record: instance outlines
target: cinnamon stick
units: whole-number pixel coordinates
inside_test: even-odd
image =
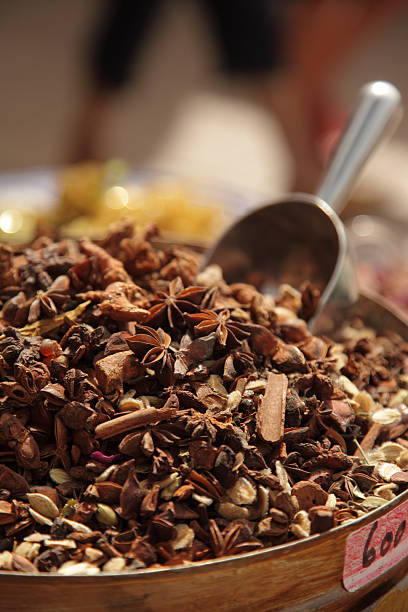
[[[177,415],[178,405],[178,400],[176,395],[171,395],[162,408],[149,407],[121,416],[100,424],[95,429],[95,438],[106,439],[131,430],[172,418]]]
[[[360,447],[364,452],[372,449],[377,438],[381,431],[383,426],[379,423],[375,423],[371,425],[371,426],[364,437],[360,443]],[[360,456],[361,458],[361,453],[359,449],[357,449],[354,454],[356,456]]]
[[[265,394],[258,409],[256,420],[256,425],[258,434],[265,442],[276,443],[282,440],[284,432],[284,427],[286,403],[286,396],[288,384],[288,380],[286,374],[277,374],[269,373],[266,385]]]

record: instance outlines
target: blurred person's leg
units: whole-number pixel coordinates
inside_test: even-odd
[[[100,139],[111,113],[114,99],[128,81],[156,15],[165,0],[105,0],[103,20],[95,32],[88,51],[87,72],[88,78],[74,135],[72,162],[87,159],[98,159],[101,155]],[[280,29],[277,25],[277,20],[267,19],[275,0],[269,4],[269,0],[223,0],[201,0],[200,4],[210,18],[220,45],[221,63],[229,75],[258,77],[266,72],[274,71],[280,63]]]
[[[315,189],[325,163],[345,120],[345,116],[332,101],[329,93],[331,81],[340,64],[348,53],[354,52],[359,41],[376,26],[382,25],[403,0],[268,0],[236,0],[232,3],[228,0],[201,0],[212,20],[220,48],[223,67],[230,76],[249,77],[259,102],[278,119],[294,162],[294,188],[309,191]]]
[[[294,188],[311,192],[315,188],[329,154],[334,145],[343,125],[345,117],[330,98],[330,83],[346,55],[354,52],[358,43],[377,27],[382,26],[404,0],[300,0],[284,6],[288,11],[286,22],[285,60],[282,71],[274,78],[267,78],[260,82],[259,95],[264,105],[277,114],[294,160]]]
[[[200,0],[209,15],[220,46],[222,63],[229,75],[249,77],[258,101],[278,118],[294,162],[294,184],[297,189],[314,190],[327,156],[328,142],[341,126],[343,118],[331,101],[328,93],[331,79],[346,54],[353,50],[357,42],[375,25],[381,25],[403,0],[262,0]],[[74,159],[98,158],[101,154],[99,140],[112,106],[112,99],[127,81],[162,0],[105,0],[107,5],[105,19],[93,43],[90,66],[91,76],[75,135]]]
[[[139,58],[144,44],[163,0],[105,0],[102,18],[93,36],[88,49],[86,72],[87,81],[84,86],[84,94],[75,129],[71,155],[72,161],[79,161],[87,159],[97,159],[101,156],[100,139],[111,111],[113,100],[128,82]]]
[[[248,78],[252,79],[275,72],[281,65],[283,60],[283,43],[285,39],[284,26],[281,17],[284,0],[223,0],[201,0],[200,4],[210,19],[211,25],[215,35],[215,42],[219,51],[221,67],[230,77]]]

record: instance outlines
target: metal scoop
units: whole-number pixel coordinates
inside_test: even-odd
[[[240,219],[225,232],[207,256],[206,264],[216,263],[222,266],[225,280],[229,283],[248,282],[258,287],[262,292],[274,294],[279,284],[286,282],[298,288],[303,280],[310,280],[320,288],[321,296],[317,310],[308,325],[315,333],[327,331],[341,319],[358,297],[357,285],[352,260],[344,227],[336,212],[341,210],[354,185],[357,175],[378,144],[395,128],[402,114],[400,93],[391,83],[376,81],[365,85],[360,92],[360,100],[343,134],[325,175],[315,195],[294,193],[281,200],[256,209]]]

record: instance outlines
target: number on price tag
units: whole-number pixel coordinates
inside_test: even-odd
[[[383,516],[349,535],[346,541],[345,557],[343,573],[343,581],[345,588],[349,591],[355,591],[376,578],[396,564],[408,554],[408,500]]]

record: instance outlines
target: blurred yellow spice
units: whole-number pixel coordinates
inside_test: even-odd
[[[36,218],[32,212],[25,210],[21,210],[14,208],[9,208],[2,210],[0,208],[0,240],[3,242],[25,242],[31,240],[35,234]]]
[[[215,237],[225,223],[225,215],[219,204],[201,196],[183,180],[172,178],[155,178],[143,184],[130,184],[126,179],[125,165],[117,162],[108,164],[89,163],[67,169],[62,175],[62,194],[56,220],[64,236],[80,237],[86,235],[96,238],[102,235],[109,224],[124,218],[131,219],[139,229],[148,223],[155,223],[160,229],[164,237],[199,240],[205,243]]]
[[[117,182],[123,179],[127,171],[127,166],[125,162],[113,159],[105,163],[93,162],[92,161],[74,165],[65,168],[61,171],[60,180],[60,202],[56,212],[58,224],[65,223],[81,215],[94,214],[97,212],[101,196],[106,189]]]

